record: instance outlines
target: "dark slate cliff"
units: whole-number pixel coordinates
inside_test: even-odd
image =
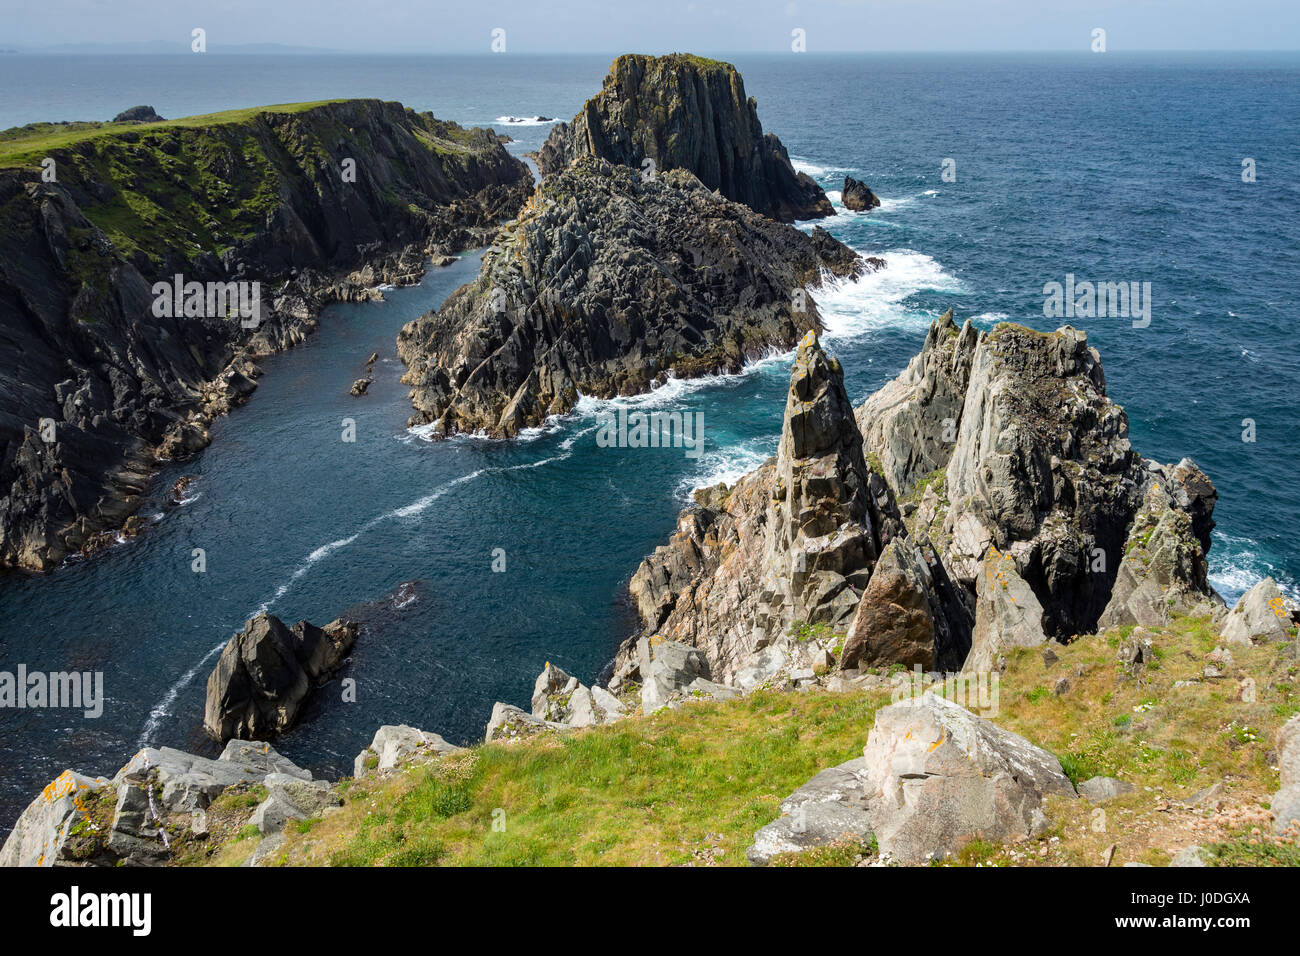
[[[398,352],[409,368],[403,380],[412,386],[413,425],[439,421],[442,433],[483,431],[504,438],[573,407],[580,393],[600,397],[643,392],[669,374],[685,377],[740,369],[745,361],[774,346],[789,347],[820,323],[815,303],[804,289],[819,287],[824,272],[846,277],[882,263],[864,260],[820,228],[810,236],[718,196],[683,169],[647,178],[625,167],[587,158],[546,179],[517,221],[500,231],[477,280],[452,294],[442,308],[407,325],[398,336]]]
[[[784,146],[774,134],[763,134],[754,99],[746,96],[742,78],[731,64],[682,54],[660,57],[630,54],[616,58],[599,94],[589,100],[570,123],[557,125],[538,154],[539,168],[547,175],[560,171],[578,157],[589,155],[641,169],[648,158],[658,170],[685,169],[695,174],[704,185],[773,218],[785,222],[829,216],[834,211],[823,191],[809,176],[794,171]]]
[[[299,342],[328,301],[367,297],[379,282],[415,280],[428,257],[481,243],[495,223],[513,214],[532,186],[527,167],[509,155],[490,131],[464,129],[392,103],[347,101],[242,111],[168,122],[106,127],[71,136],[0,134],[0,198],[0,566],[47,570],[72,552],[91,549],[129,521],[156,460],[191,454],[207,443],[207,425],[255,388],[253,357]],[[216,315],[156,316],[153,284],[180,274],[185,282],[261,282],[257,327]],[[56,180],[44,181],[41,163],[53,159]]]

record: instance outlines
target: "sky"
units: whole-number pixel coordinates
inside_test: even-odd
[[[1300,0],[813,0],[456,0],[34,0],[0,0],[0,49],[28,49],[63,45],[120,44],[162,52],[189,52],[192,29],[205,30],[208,53],[255,43],[354,52],[489,53],[494,29],[504,30],[505,53],[724,51],[733,52],[785,52],[791,49],[793,29],[803,30],[807,52],[942,51],[1089,51],[1095,28],[1106,30],[1107,51],[1172,50],[1300,50]]]

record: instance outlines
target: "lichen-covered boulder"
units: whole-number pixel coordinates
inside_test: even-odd
[[[880,850],[899,862],[917,864],[955,852],[966,842],[977,837],[996,842],[1011,842],[1043,833],[1048,824],[1041,805],[1046,795],[1077,796],[1055,755],[943,698],[928,693],[878,710],[864,753],[865,799],[870,803]]]
[[[1267,577],[1255,585],[1242,596],[1223,622],[1221,634],[1225,643],[1248,646],[1257,641],[1285,641],[1293,638],[1296,633],[1296,623],[1300,616],[1295,602],[1283,595],[1273,578]]]

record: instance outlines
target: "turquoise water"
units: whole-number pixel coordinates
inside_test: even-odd
[[[145,513],[162,515],[142,538],[43,577],[0,579],[0,669],[104,670],[108,705],[98,721],[55,711],[0,711],[0,827],[65,766],[111,775],[142,742],[200,748],[203,687],[219,647],[258,609],[321,623],[416,579],[416,601],[365,612],[376,624],[361,640],[346,675],[357,679],[357,703],[343,703],[337,682],[321,693],[311,718],[275,746],[305,765],[341,773],[382,722],[409,722],[463,743],[480,735],[495,699],[525,704],[542,663],[550,659],[585,680],[595,679],[635,623],[624,593],[639,560],[669,535],[692,487],[738,476],[776,450],[789,361],[777,355],[736,376],[671,385],[626,404],[703,413],[707,444],[698,461],[677,450],[597,448],[594,403],[511,444],[464,439],[432,444],[403,427],[410,412],[393,347],[398,328],[477,273],[473,254],[378,303],[333,306],[308,344],[270,360],[252,401],[215,425],[213,445],[197,460],[161,473]],[[1151,281],[1154,304],[1151,326],[1136,330],[1127,319],[1080,321],[1102,354],[1112,395],[1127,408],[1138,450],[1161,461],[1194,456],[1221,489],[1212,565],[1215,583],[1229,598],[1267,572],[1295,591],[1300,561],[1292,542],[1300,501],[1290,474],[1300,430],[1290,312],[1300,295],[1299,159],[1292,130],[1300,109],[1300,60],[1294,57],[741,57],[736,59],[765,124],[827,189],[837,190],[846,172],[865,180],[885,201],[871,216],[839,215],[825,225],[855,248],[887,259],[884,272],[816,295],[855,402],[895,375],[919,347],[930,319],[948,306],[984,326],[1004,317],[1044,329],[1042,285],[1068,274],[1100,281]],[[98,118],[143,101],[168,117],[262,103],[352,95],[391,98],[465,123],[492,123],[501,115],[570,117],[599,84],[610,58],[208,57],[0,57],[0,127],[40,119]],[[549,126],[500,126],[522,153],[539,145]],[[178,474],[198,475],[187,504],[168,509],[160,502]],[[369,396],[346,394],[371,351],[381,355]],[[1258,182],[1241,183],[1241,158],[1257,160]],[[1256,420],[1258,442],[1241,442],[1242,418]],[[191,571],[192,548],[206,549],[207,572]],[[340,440],[345,417],[356,419],[356,443]],[[943,159],[956,159],[957,182],[941,179]],[[492,571],[494,551],[504,549],[506,571]]]

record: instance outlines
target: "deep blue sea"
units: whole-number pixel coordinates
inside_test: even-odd
[[[495,699],[526,705],[534,677],[548,659],[590,682],[636,623],[625,602],[626,583],[642,557],[667,538],[692,487],[739,476],[776,450],[789,357],[771,357],[738,376],[670,385],[626,404],[704,413],[706,453],[692,461],[679,450],[615,450],[595,446],[595,402],[517,442],[426,441],[403,427],[410,409],[393,343],[398,328],[477,274],[476,253],[379,303],[333,306],[308,344],[268,361],[253,400],[216,425],[212,446],[197,460],[161,473],[146,513],[162,516],[142,538],[45,576],[0,578],[0,670],[103,670],[108,704],[97,721],[59,711],[0,711],[0,831],[64,767],[111,775],[142,744],[200,747],[204,684],[220,647],[257,610],[322,623],[417,579],[417,600],[381,613],[345,673],[357,681],[357,703],[343,703],[337,682],[322,691],[312,717],[275,746],[313,769],[344,773],[381,723],[407,722],[464,743],[480,736]],[[824,223],[837,237],[889,264],[864,280],[816,294],[855,402],[898,373],[920,346],[930,319],[949,307],[983,327],[1004,318],[1045,329],[1043,285],[1066,279],[1151,283],[1153,309],[1146,329],[1120,318],[1076,319],[1102,354],[1111,396],[1126,407],[1136,448],[1156,460],[1197,459],[1221,491],[1211,560],[1214,584],[1231,600],[1266,573],[1295,593],[1300,576],[1300,490],[1292,478],[1300,442],[1294,314],[1300,295],[1300,57],[1292,55],[734,56],[765,125],[836,199],[846,172],[866,181],[885,202],[868,216],[843,213]],[[447,119],[509,131],[519,153],[538,147],[550,124],[502,125],[504,115],[570,117],[598,87],[612,57],[205,56],[0,56],[0,128],[40,120],[102,119],[144,102],[168,118],[244,106],[347,96],[392,98]],[[178,474],[197,474],[187,505],[166,510],[160,500]],[[372,350],[381,355],[369,396],[347,394]],[[340,441],[342,418],[356,418],[357,442]],[[206,550],[207,572],[191,571],[192,548]],[[1244,158],[1254,159],[1258,180],[1242,182]],[[1258,440],[1242,442],[1243,419],[1253,419]],[[506,571],[492,571],[494,550],[505,550]],[[956,181],[943,179],[945,160],[955,160]]]

